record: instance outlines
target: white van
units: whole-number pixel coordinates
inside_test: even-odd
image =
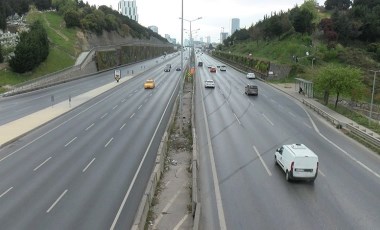
[[[276,150],[275,155],[275,161],[284,171],[286,175],[286,181],[295,180],[307,180],[313,182],[316,178],[318,173],[318,169],[319,163],[318,156],[311,150],[303,144],[293,144],[289,145],[284,145]]]

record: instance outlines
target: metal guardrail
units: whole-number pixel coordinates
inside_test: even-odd
[[[335,118],[329,114],[310,103],[306,100],[303,99],[302,102],[304,104],[312,109],[334,125],[339,126],[346,129],[355,135],[360,137],[365,140],[365,141],[374,145],[375,146],[380,148],[380,139],[375,137],[374,138],[374,134],[372,131],[368,132],[367,131],[369,130],[365,129],[360,129],[359,125],[355,125],[352,123],[344,123]]]
[[[302,103],[309,107],[316,112],[322,116],[327,120],[333,124],[336,125],[342,125],[343,127],[343,123],[329,114],[322,110],[310,103],[306,100],[302,99]]]
[[[366,141],[376,146],[376,147],[380,147],[380,139],[377,138],[372,135],[375,133],[371,132],[373,131],[367,132],[369,130],[365,129],[360,129],[360,127],[353,124],[354,123],[348,123],[350,124],[346,124],[345,127],[347,129],[352,133],[360,137]]]

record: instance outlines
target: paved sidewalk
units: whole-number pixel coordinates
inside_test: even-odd
[[[10,143],[18,138],[50,121],[59,116],[79,106],[93,98],[103,93],[132,78],[132,76],[126,76],[121,78],[119,84],[116,81],[92,90],[85,93],[72,98],[70,104],[68,100],[53,105],[29,115],[5,124],[0,126],[0,148]]]
[[[368,133],[373,133],[373,137],[380,139],[380,135],[372,131],[367,128],[356,123],[350,119],[342,115],[322,104],[318,102],[314,99],[298,93],[298,89],[296,84],[294,83],[285,83],[281,84],[269,84],[276,88],[282,91],[301,102],[304,100],[321,110],[328,114],[336,120],[340,122],[339,123],[343,125],[347,124],[351,124],[357,127],[361,130],[367,130]]]

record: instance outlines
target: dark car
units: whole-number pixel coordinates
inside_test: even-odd
[[[257,97],[258,93],[258,89],[257,85],[249,84],[248,83],[245,87],[245,94],[248,95],[256,95]]]
[[[177,66],[176,71],[181,71],[181,69],[182,68],[178,67]]]

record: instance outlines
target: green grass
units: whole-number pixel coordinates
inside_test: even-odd
[[[333,110],[352,120],[358,124],[367,128],[378,134],[380,134],[380,124],[379,126],[378,122],[369,122],[369,119],[366,117],[356,112],[349,110],[349,109],[342,106],[338,105],[339,106],[335,109],[334,105],[330,104],[329,103],[328,107]]]
[[[39,19],[43,24],[47,32],[50,43],[49,55],[46,61],[42,63],[39,67],[30,72],[22,74],[18,74],[11,71],[9,67],[6,69],[0,70],[0,93],[3,93],[8,90],[3,86],[10,85],[15,85],[51,73],[67,68],[74,65],[76,58],[79,54],[80,50],[73,45],[77,43],[76,33],[77,33],[76,29],[67,29],[64,25],[62,17],[55,12],[40,13],[32,9],[28,15],[28,22],[32,22]]]
[[[256,58],[273,61],[279,63],[288,64],[293,62],[292,55],[302,57],[306,56],[306,51],[312,52],[311,48],[308,46],[308,42],[303,36],[299,35],[293,35],[286,39],[280,40],[263,41],[261,40],[257,42],[244,42],[234,45],[228,49],[223,51],[230,51],[233,53],[237,53],[246,55],[251,54]]]

